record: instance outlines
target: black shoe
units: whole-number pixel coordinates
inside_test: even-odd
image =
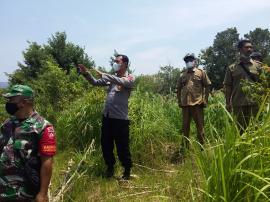
[[[106,171],[106,173],[105,177],[108,178],[112,178],[114,175],[114,167],[109,166]]]
[[[125,180],[129,180],[130,178],[130,168],[126,168],[123,174],[122,179]]]

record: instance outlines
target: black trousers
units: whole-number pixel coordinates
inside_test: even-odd
[[[113,166],[115,163],[115,159],[113,151],[114,149],[114,143],[115,143],[117,150],[117,154],[120,161],[123,167],[129,170],[132,166],[131,156],[129,146],[129,120],[123,120],[119,119],[109,118],[103,116],[102,123],[101,143],[103,155],[105,162],[108,167]]]

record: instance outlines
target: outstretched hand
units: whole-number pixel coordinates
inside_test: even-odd
[[[96,69],[93,70],[97,73],[98,77],[99,75],[101,78],[104,73]]]
[[[87,68],[82,64],[78,64],[78,66],[80,73],[85,74],[87,73]]]

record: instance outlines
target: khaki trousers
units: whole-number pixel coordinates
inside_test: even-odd
[[[189,138],[190,126],[191,119],[193,119],[196,125],[197,131],[197,136],[200,143],[201,144],[205,143],[204,142],[204,118],[203,109],[203,105],[196,105],[194,106],[183,106],[182,109],[183,123],[182,127],[183,133],[186,138]],[[184,137],[185,146],[188,147],[188,142],[187,142]]]

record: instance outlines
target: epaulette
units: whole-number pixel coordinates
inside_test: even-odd
[[[236,68],[238,66],[239,62],[240,61],[237,61],[233,63],[228,66],[229,69],[232,70]]]

